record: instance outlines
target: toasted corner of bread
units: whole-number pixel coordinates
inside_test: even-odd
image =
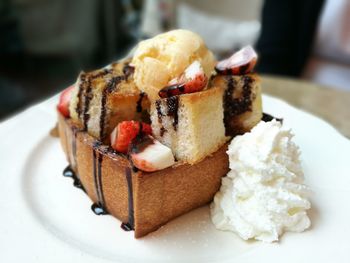
[[[149,103],[147,95],[141,92],[134,83],[133,78],[132,71],[128,65],[128,61],[124,60],[112,64],[102,69],[86,73],[82,72],[79,76],[72,94],[72,98],[70,104],[70,112],[72,120],[76,122],[80,122],[88,133],[98,139],[105,141],[107,136],[118,123],[125,120],[141,120],[145,114],[149,112]]]
[[[218,75],[213,78],[211,82],[211,87],[221,87],[224,91],[224,119],[226,130],[226,135],[232,136],[249,131],[262,119],[262,104],[260,78],[255,74],[247,74],[245,75]]]
[[[229,138],[225,136],[225,129],[223,121],[223,88],[211,88],[200,92],[185,94],[178,96],[165,99],[159,99],[151,108],[151,116],[153,133],[159,141],[171,148],[177,160],[193,164],[199,161],[219,149]],[[176,100],[177,107],[176,114],[172,113],[171,100]]]

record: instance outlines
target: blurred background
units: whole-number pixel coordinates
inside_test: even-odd
[[[81,70],[86,71],[101,67],[124,56],[137,42],[173,28],[183,28],[192,30],[200,34],[218,58],[224,58],[244,45],[253,44],[261,57],[256,71],[266,74],[295,77],[330,86],[335,89],[350,90],[350,13],[350,0],[283,0],[214,0],[188,1],[152,0],[0,0],[0,119],[3,119],[31,104],[56,93],[75,81],[76,77]]]

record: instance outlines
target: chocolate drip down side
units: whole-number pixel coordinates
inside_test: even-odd
[[[251,85],[253,81],[251,77],[247,75],[243,75],[241,78],[241,82],[243,82],[241,94],[242,95],[235,99],[234,94],[235,90],[238,84],[232,76],[227,76],[226,79],[227,83],[227,87],[224,94],[224,121],[226,133],[227,136],[234,135],[238,132],[232,127],[232,123],[233,118],[248,111],[252,111],[252,93],[251,89],[252,89]]]
[[[96,149],[102,144],[99,142],[94,142],[92,151],[93,153],[93,173],[95,188],[97,198],[97,202],[92,205],[91,208],[94,213],[98,215],[102,215],[108,213],[106,210],[104,197],[103,192],[102,175],[101,166],[102,168],[103,155]]]
[[[69,164],[64,170],[63,172],[63,176],[65,177],[72,178],[73,180],[73,185],[78,188],[86,192],[86,191],[80,180],[76,174],[75,172]]]
[[[84,87],[86,79],[86,75],[85,73],[81,73],[79,79],[80,77],[80,81],[78,87],[78,92],[77,96],[78,98],[78,102],[75,109],[79,118],[81,118],[82,110],[83,100],[83,96],[85,88]]]
[[[164,128],[163,123],[163,119],[162,121],[163,116],[166,116],[162,113],[161,106],[161,100],[157,100],[155,104],[156,104],[157,118],[158,116],[158,122],[160,125],[161,126],[160,131],[160,136],[163,137],[165,132],[168,131]]]
[[[78,95],[79,100],[78,104],[79,112],[80,119],[82,114],[83,121],[84,131],[86,131],[88,127],[88,123],[90,118],[89,110],[90,106],[90,103],[93,97],[93,92],[92,81],[97,78],[102,77],[110,73],[110,70],[106,69],[104,69],[92,74],[94,73],[86,74],[82,74],[80,83],[79,88],[79,97]],[[84,106],[82,109],[82,97],[84,97]]]
[[[89,78],[88,77],[86,86],[87,85],[85,93],[85,98],[83,112],[83,120],[84,130],[86,131],[88,127],[88,122],[90,118],[90,114],[88,112],[90,106],[90,102],[93,96],[92,91],[91,79]]]
[[[122,70],[125,77],[127,80],[132,74],[133,76],[133,74],[135,70],[135,68],[131,66],[127,63],[126,63],[123,68],[123,70]]]
[[[142,91],[139,95],[139,98],[137,102],[136,108],[136,112],[140,113],[141,111],[142,113],[142,102],[145,95],[144,91],[143,93]]]
[[[108,94],[113,92],[121,81],[125,80],[125,76],[118,76],[116,77],[112,77],[104,89],[102,93],[100,105],[100,110],[99,129],[99,137],[102,142],[104,138],[106,136],[105,131],[105,127],[107,111],[106,107]]]
[[[128,222],[124,223],[121,224],[121,228],[126,231],[129,231],[134,230],[134,211],[133,194],[132,175],[131,169],[128,166],[125,170],[125,176],[128,189]]]
[[[96,72],[88,73],[84,73],[86,72],[81,73],[79,78],[80,78],[78,89],[78,102],[76,107],[76,111],[78,115],[79,119],[82,119],[83,125],[83,130],[86,131],[88,127],[88,123],[90,118],[89,110],[90,106],[90,103],[93,97],[93,88],[92,81],[95,79],[102,77],[111,73],[111,69],[107,69],[100,70]]]

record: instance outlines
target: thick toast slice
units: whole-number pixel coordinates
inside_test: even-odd
[[[106,211],[124,223],[124,228],[132,229],[136,238],[144,236],[160,227],[176,217],[210,202],[220,186],[221,179],[228,171],[228,157],[226,153],[227,145],[223,145],[219,150],[213,153],[194,165],[186,164],[177,164],[171,167],[155,172],[150,173],[134,170],[126,156],[117,153],[84,131],[70,119],[65,118],[59,113],[59,133],[62,146],[65,153],[76,174],[87,194],[94,203],[93,207],[97,207]]]

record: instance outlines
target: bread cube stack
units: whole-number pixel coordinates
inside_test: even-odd
[[[123,60],[96,71],[80,74],[73,91],[70,106],[71,118],[90,134],[104,143],[109,143],[109,135],[118,123],[129,120],[151,122],[153,137],[170,148],[178,164],[186,163],[191,164],[196,164],[219,149],[233,136],[247,132],[260,121],[262,116],[261,93],[260,81],[256,74],[247,73],[248,66],[244,65],[234,70],[225,70],[221,72],[215,73],[214,68],[216,62],[211,52],[206,47],[202,39],[194,33],[181,30],[175,30],[159,36],[153,40],[141,42],[132,60]],[[194,62],[199,62],[205,84],[198,90],[182,91],[175,94],[168,94],[164,97],[158,93],[166,87],[175,83],[181,85],[182,78]],[[151,59],[158,62],[155,67],[147,63]],[[249,73],[255,64],[255,60],[251,60],[249,65]],[[224,66],[231,61],[222,63]],[[180,61],[178,54],[182,54]]]
[[[149,106],[147,95],[140,91],[136,86],[133,80],[133,68],[129,66],[129,60],[119,61],[104,68],[87,73],[83,72],[79,75],[73,91],[70,106],[71,117],[76,123],[80,123],[89,134],[102,141],[108,140],[108,136],[113,129],[119,122],[127,120],[141,120],[145,114],[148,114]]]

